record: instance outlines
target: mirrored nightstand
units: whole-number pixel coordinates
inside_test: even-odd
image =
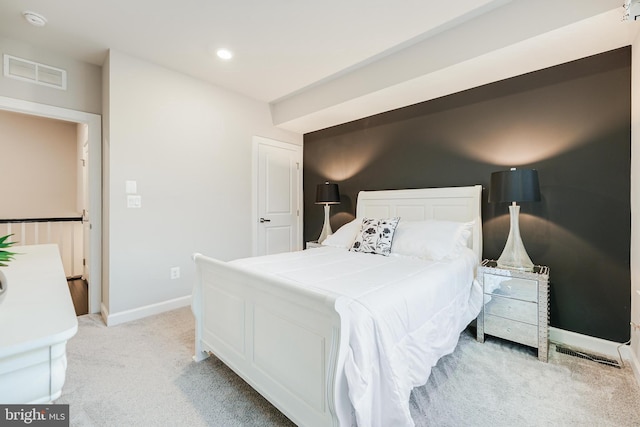
[[[483,288],[484,305],[477,320],[477,341],[484,342],[484,334],[498,337],[532,347],[537,348],[539,361],[548,362],[548,327],[549,305],[549,268],[545,266],[534,266],[534,272],[527,272],[502,268],[498,268],[495,260],[484,260],[478,268],[478,279]]]

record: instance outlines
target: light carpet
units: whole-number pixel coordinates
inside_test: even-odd
[[[107,328],[98,315],[79,316],[79,332],[67,345],[68,361],[67,378],[62,395],[55,403],[70,403],[71,426],[292,426],[291,422],[215,357],[196,363],[191,360],[194,350],[194,319],[188,307],[144,319]],[[411,410],[416,426],[640,426],[640,390],[629,367],[620,369],[550,351],[549,363],[538,362],[533,349],[490,338],[481,345],[465,330],[455,351],[438,362],[427,384],[414,390],[411,396]]]

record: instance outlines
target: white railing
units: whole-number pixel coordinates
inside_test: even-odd
[[[54,244],[58,245],[66,277],[78,277],[83,275],[83,229],[82,218],[47,218],[45,219],[22,219],[0,220],[0,236],[14,234],[7,241],[17,242],[16,245]]]

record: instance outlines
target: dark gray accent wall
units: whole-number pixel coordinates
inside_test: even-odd
[[[357,193],[361,190],[483,185],[483,219],[484,257],[496,259],[503,249],[509,229],[508,205],[487,203],[487,189],[491,172],[512,167],[537,168],[543,201],[521,204],[520,232],[533,263],[550,266],[551,275],[551,326],[617,342],[629,339],[630,297],[630,227],[631,47],[608,52],[308,134],[304,135],[304,236],[307,241],[317,239],[322,227],[323,207],[314,204],[316,184],[329,180],[339,184],[343,203],[332,207],[331,225],[335,229],[354,217]]]

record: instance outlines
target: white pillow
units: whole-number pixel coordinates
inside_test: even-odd
[[[357,218],[343,225],[334,233],[326,238],[321,244],[327,246],[349,249],[355,240],[356,236],[360,230],[362,222],[362,218]]]
[[[452,221],[436,220],[427,220],[423,221],[401,221],[396,230],[391,249],[392,254],[418,257],[433,260],[440,260],[452,258],[458,256],[464,247],[467,247],[474,222],[461,223]]]

